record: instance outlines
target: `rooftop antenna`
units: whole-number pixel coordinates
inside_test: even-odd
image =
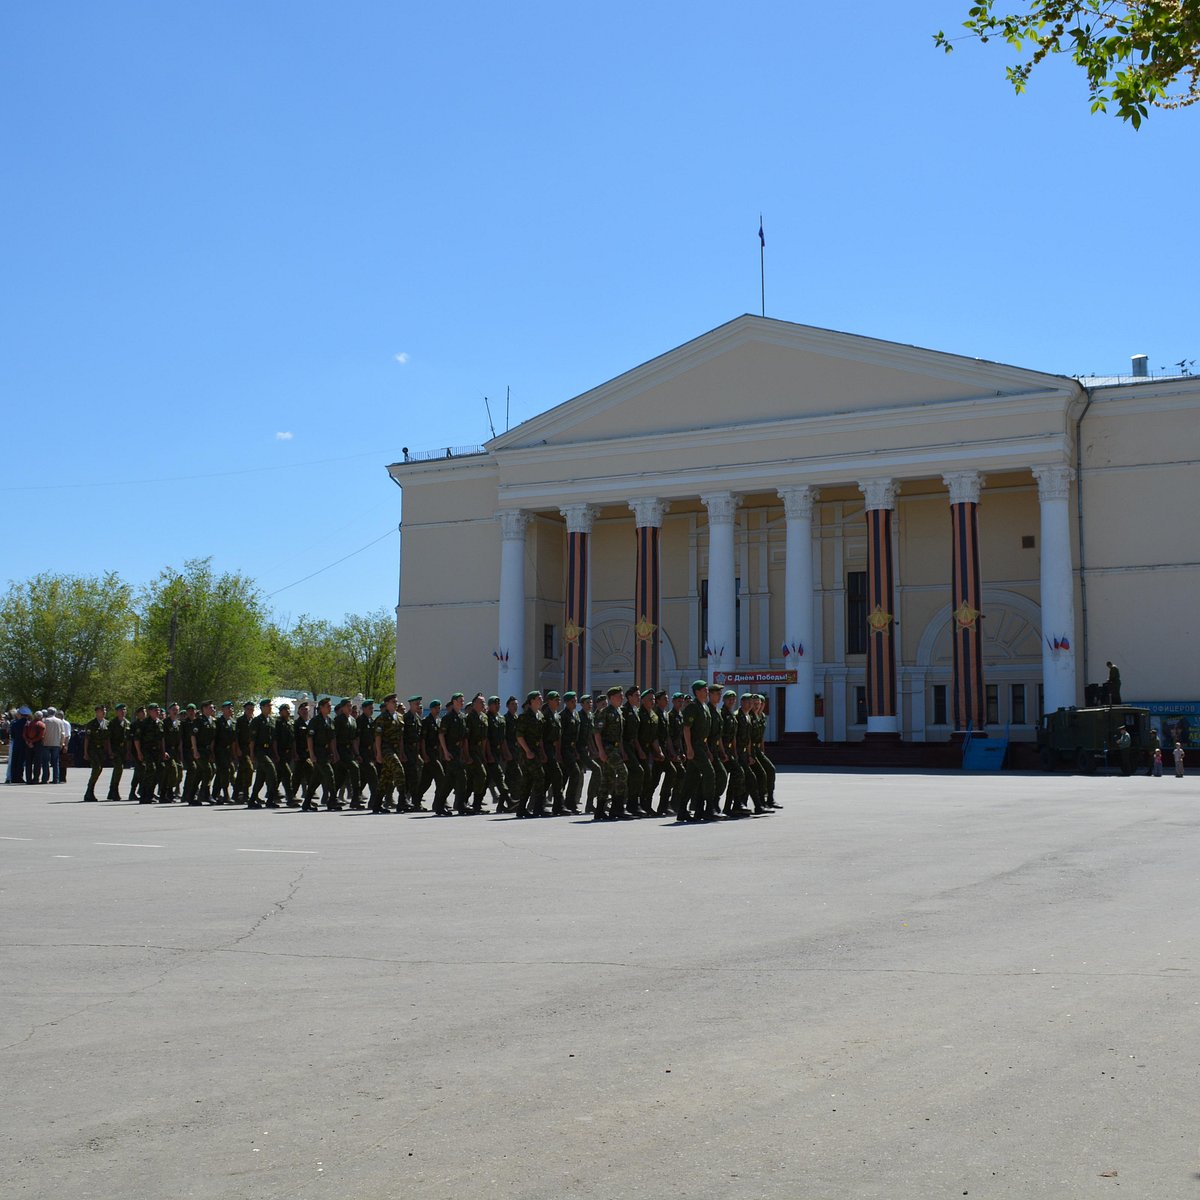
[[[508,432],[510,427],[509,415],[510,411],[510,400],[511,390],[510,386],[506,386],[506,411],[505,415],[506,427],[506,432]]]
[[[484,399],[486,412],[491,433],[493,439],[497,436],[490,410],[490,405],[487,397],[485,395]]]

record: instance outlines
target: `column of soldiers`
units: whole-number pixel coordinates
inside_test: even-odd
[[[497,811],[523,818],[586,813],[598,821],[674,815],[679,823],[764,813],[780,807],[774,799],[775,770],[765,751],[765,696],[736,693],[698,679],[690,695],[612,686],[595,712],[590,694],[529,691],[523,705],[510,695],[502,710],[499,696],[453,694],[447,706],[412,695],[403,712],[395,694],[386,695],[377,714],[374,701],[319,699],[314,712],[303,697],[293,719],[290,704],[282,703],[276,716],[270,698],[246,702],[235,720],[233,701],[188,706],[148,704],[129,721],[121,703],[110,720],[103,705],[85,728],[84,754],[92,768],[84,800],[93,801],[107,759],[113,764],[106,798],[117,801],[128,755],[134,764],[128,797],[141,803],[244,804],[249,808],[356,809],[373,813],[424,812],[429,793],[433,815],[482,814],[489,793]]]

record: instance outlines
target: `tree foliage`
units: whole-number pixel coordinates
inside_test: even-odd
[[[298,687],[314,696],[325,693],[347,696],[360,691],[372,697],[391,690],[395,667],[395,620],[385,609],[365,614],[349,614],[338,624],[304,615],[288,628],[271,628],[272,674],[278,686]]]
[[[75,714],[109,698],[102,693],[125,651],[132,618],[132,590],[113,573],[95,578],[45,572],[11,586],[0,602],[0,696],[35,707],[53,705]]]
[[[247,698],[258,695],[271,679],[267,659],[267,617],[262,595],[254,581],[238,573],[214,574],[210,558],[186,561],[182,571],[166,568],[143,594],[139,649],[147,686],[158,696],[165,693],[172,619],[176,624],[172,696],[194,701]]]
[[[1200,0],[1029,0],[1025,7],[1009,12],[1009,3],[985,0],[969,6],[964,35],[984,43],[1000,37],[1023,59],[1005,70],[1017,93],[1025,92],[1032,70],[1048,56],[1067,53],[1086,74],[1092,111],[1107,111],[1110,103],[1117,105],[1117,115],[1137,128],[1153,107],[1169,109],[1187,106],[1200,100]],[[943,30],[934,35],[936,44],[949,52],[954,49],[953,40]]]

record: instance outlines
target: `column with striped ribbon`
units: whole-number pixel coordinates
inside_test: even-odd
[[[661,614],[660,543],[662,523],[670,503],[657,498],[640,498],[630,501],[629,505],[635,516],[636,536],[635,601],[634,631],[635,637],[634,672],[636,685],[642,689],[659,687],[660,632]]]
[[[588,694],[587,655],[590,583],[590,536],[597,509],[588,503],[563,506],[560,510],[566,522],[567,535],[564,641],[564,689],[582,695]]]
[[[953,717],[955,731],[982,731],[985,726],[985,711],[982,650],[981,576],[978,543],[978,507],[983,479],[979,472],[965,471],[945,474],[942,478],[949,489],[952,538],[952,573],[951,612],[953,651]]]
[[[892,522],[897,486],[893,479],[863,480],[858,484],[866,499],[867,548],[868,636],[866,693],[868,734],[898,734],[894,597],[895,593],[892,536]]]

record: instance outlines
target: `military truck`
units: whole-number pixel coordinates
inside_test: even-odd
[[[1083,773],[1091,773],[1101,766],[1118,769],[1127,774],[1150,769],[1153,754],[1149,710],[1130,706],[1105,706],[1085,708],[1062,708],[1043,716],[1036,737],[1042,769],[1049,771],[1065,766]],[[1129,731],[1131,744],[1128,755],[1123,758],[1117,743],[1122,725]]]

